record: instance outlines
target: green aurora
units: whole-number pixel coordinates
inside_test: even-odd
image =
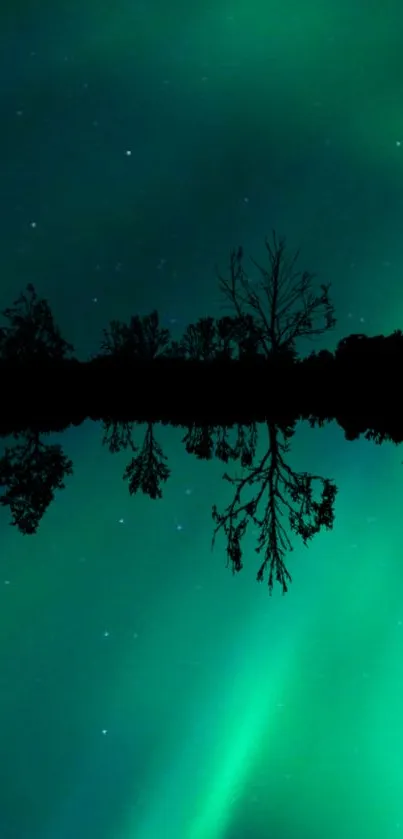
[[[290,465],[332,478],[339,488],[334,531],[319,535],[307,550],[297,542],[287,564],[294,579],[286,598],[255,581],[258,564],[253,533],[244,538],[245,569],[235,577],[226,569],[224,537],[211,554],[212,503],[224,509],[231,495],[222,464],[200,462],[184,453],[180,432],[162,427],[156,431],[173,471],[161,501],[130,497],[122,477],[128,453],[112,456],[101,447],[102,429],[88,424],[65,434],[60,442],[74,464],[74,475],[46,514],[36,537],[21,537],[1,512],[0,601],[0,839],[393,839],[403,831],[403,607],[402,454],[394,446],[346,442],[336,425],[317,432],[301,425],[293,440]],[[82,357],[98,348],[103,326],[157,308],[174,335],[200,316],[221,314],[215,265],[224,270],[232,247],[242,243],[246,256],[264,259],[264,238],[274,226],[301,255],[302,265],[331,283],[339,323],[326,344],[330,348],[347,332],[385,333],[402,326],[403,116],[403,7],[395,0],[244,2],[162,0],[41,4],[21,0],[0,15],[1,185],[2,310],[31,282],[48,299],[61,330]]]

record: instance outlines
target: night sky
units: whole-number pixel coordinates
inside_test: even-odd
[[[244,538],[244,570],[234,577],[226,567],[225,538],[220,535],[211,553],[213,503],[222,511],[232,498],[223,463],[198,461],[183,450],[182,431],[160,427],[155,431],[173,472],[159,501],[130,496],[123,475],[129,453],[110,454],[101,445],[102,427],[88,423],[53,439],[74,462],[74,473],[45,515],[36,536],[23,536],[9,524],[8,510],[0,511],[0,839],[335,839],[391,839],[403,833],[403,531],[403,453],[393,446],[346,441],[336,424],[319,432],[299,425],[289,455],[290,466],[332,478],[338,486],[334,531],[319,534],[308,549],[297,541],[286,562],[294,580],[286,597],[255,582],[259,561],[252,532]],[[264,239],[274,227],[293,251],[301,248],[300,265],[331,284],[339,324],[323,343],[329,349],[350,332],[385,333],[403,326],[402,256],[403,184],[403,8],[400,0],[281,0],[192,0],[127,0],[79,2],[16,0],[0,13],[0,170],[1,310],[10,305],[30,281],[50,305],[63,334],[81,359],[97,351],[108,321],[157,310],[174,337],[199,316],[223,314],[216,271],[226,272],[231,249],[242,244],[251,276],[255,270],[249,256],[265,261]],[[258,452],[265,453],[263,428]]]

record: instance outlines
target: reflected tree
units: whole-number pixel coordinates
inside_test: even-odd
[[[131,495],[135,494],[140,490],[154,500],[162,497],[161,483],[167,481],[172,471],[166,465],[167,458],[155,437],[153,424],[149,423],[146,429],[141,450],[133,441],[133,423],[127,422],[114,422],[107,420],[104,424],[105,433],[103,439],[103,444],[107,446],[111,453],[116,453],[124,449],[130,448],[133,452],[139,452],[126,467],[123,478],[129,482],[129,491]]]
[[[133,441],[133,429],[134,423],[129,421],[116,421],[108,418],[103,421],[102,425],[104,430],[104,434],[102,442],[109,450],[112,454],[117,453],[128,448],[135,450],[136,447]]]
[[[227,538],[227,565],[231,564],[233,572],[238,572],[243,568],[241,542],[250,523],[260,530],[256,552],[263,553],[264,557],[257,574],[257,581],[263,581],[265,573],[268,572],[268,585],[271,594],[276,580],[282,587],[283,595],[287,592],[291,576],[284,563],[285,553],[294,550],[283,520],[287,514],[289,529],[302,538],[304,545],[323,527],[331,530],[334,520],[334,505],[337,489],[332,481],[306,472],[297,473],[290,468],[283,456],[289,452],[289,441],[295,430],[291,428],[281,431],[268,422],[269,447],[263,458],[254,467],[249,457],[243,461],[247,474],[243,478],[232,477],[226,473],[222,476],[236,488],[233,500],[223,513],[219,513],[215,504],[211,514],[216,524],[212,541],[213,548],[217,534],[222,528]],[[241,498],[243,490],[256,488],[254,496],[246,501]],[[313,493],[315,483],[323,486],[320,500],[314,500]],[[283,434],[283,440],[279,440],[279,433]],[[259,515],[259,505],[263,508]]]
[[[226,463],[240,460],[243,467],[251,464],[255,453],[257,441],[257,431],[256,424],[246,426],[237,424],[235,444],[231,444],[229,439],[232,429],[225,426],[189,426],[186,435],[182,440],[188,453],[193,454],[200,459],[210,459],[214,456]]]
[[[166,482],[171,473],[169,468],[164,463],[167,459],[163,452],[161,447],[156,440],[154,435],[153,424],[149,423],[147,427],[142,447],[137,456],[133,458],[125,470],[124,477],[129,483],[129,491],[131,495],[135,494],[139,489],[153,499],[162,497],[161,483]],[[138,447],[134,448],[138,451]]]
[[[15,526],[24,534],[32,534],[36,532],[41,519],[54,498],[55,489],[65,489],[64,477],[73,474],[72,461],[65,456],[60,445],[47,445],[39,439],[39,434],[31,432],[16,438],[22,441],[13,447],[6,447],[5,454],[0,459],[0,486],[6,490],[0,498],[0,504],[4,507],[9,506],[12,516],[11,524]]]

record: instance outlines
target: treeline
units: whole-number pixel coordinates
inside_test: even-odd
[[[139,352],[127,345],[102,349],[100,354],[87,361],[80,361],[73,357],[53,357],[37,350],[12,356],[6,353],[0,357],[0,435],[6,435],[29,428],[45,431],[60,431],[72,424],[79,425],[86,419],[162,423],[184,426],[247,424],[269,420],[281,425],[303,418],[314,424],[336,419],[350,440],[369,430],[400,442],[403,438],[403,409],[399,385],[400,373],[403,369],[403,333],[399,330],[388,336],[351,335],[340,341],[334,353],[324,350],[299,358],[295,352],[271,353],[266,357],[255,348],[245,352],[237,345],[228,343],[225,350],[212,339],[207,343],[204,322],[200,321],[188,328],[192,343],[185,338],[183,344],[169,341],[156,353]],[[131,342],[151,320],[158,328],[158,313],[137,319],[136,329],[127,327]],[[220,326],[209,319],[210,334]]]
[[[140,492],[159,500],[171,473],[158,436],[159,423],[184,427],[183,444],[187,453],[200,459],[218,458],[223,464],[239,463],[244,473],[240,479],[225,472],[223,478],[234,486],[234,497],[223,512],[212,506],[213,542],[220,531],[226,540],[227,563],[236,573],[242,569],[242,540],[249,525],[258,533],[256,551],[260,556],[257,579],[266,578],[271,592],[276,581],[286,593],[291,577],[284,558],[292,549],[291,532],[307,544],[320,530],[333,528],[336,487],[331,478],[293,470],[287,460],[298,419],[306,419],[312,427],[336,420],[350,441],[362,434],[374,442],[403,441],[403,401],[399,392],[403,362],[403,334],[399,329],[387,336],[346,335],[333,351],[303,352],[303,340],[323,336],[337,324],[327,284],[313,289],[313,275],[296,267],[298,253],[288,258],[285,241],[274,234],[265,242],[268,258],[267,268],[253,261],[260,275],[260,283],[252,284],[244,271],[242,247],[231,251],[228,278],[219,277],[220,288],[233,313],[217,320],[207,316],[188,326],[178,341],[160,323],[156,309],[146,316],[133,315],[125,324],[114,320],[103,330],[99,351],[89,359],[75,359],[73,346],[62,337],[47,301],[38,297],[32,284],[3,314],[5,323],[0,328],[0,436],[14,438],[0,459],[0,505],[9,510],[12,524],[25,534],[35,533],[57,490],[62,489],[74,466],[59,444],[50,444],[43,433],[60,431],[89,419],[100,421],[104,432],[103,444],[113,453],[125,450],[130,456],[124,474],[130,496]],[[259,433],[264,453],[258,454]]]
[[[334,353],[323,350],[303,355],[303,339],[312,340],[330,331],[336,325],[335,311],[329,295],[330,285],[322,284],[316,293],[311,272],[297,270],[298,252],[289,257],[284,240],[274,233],[265,242],[268,259],[267,268],[252,260],[259,273],[261,281],[252,285],[243,268],[243,247],[232,250],[226,279],[218,273],[220,289],[233,312],[218,319],[206,316],[187,326],[180,340],[172,340],[169,330],[161,326],[157,310],[143,317],[134,314],[126,323],[113,320],[103,331],[99,352],[87,360],[74,359],[74,347],[62,337],[47,301],[38,297],[31,283],[10,308],[3,310],[5,325],[0,327],[0,436],[28,430],[60,431],[72,424],[78,425],[88,418],[98,420],[162,423],[185,426],[229,426],[269,421],[285,427],[305,418],[313,425],[335,419],[350,440],[365,432],[380,440],[389,438],[399,442],[403,439],[403,412],[399,386],[403,360],[403,335],[400,329],[387,336],[350,335],[340,340]]]

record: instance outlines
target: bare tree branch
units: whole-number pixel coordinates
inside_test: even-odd
[[[251,521],[260,531],[256,553],[264,552],[264,557],[257,574],[258,581],[262,581],[268,568],[268,586],[271,594],[275,580],[280,583],[285,595],[292,578],[284,563],[285,552],[294,550],[282,519],[287,514],[290,529],[302,538],[304,545],[323,527],[332,529],[334,518],[334,505],[337,489],[333,482],[318,475],[294,472],[285,461],[283,456],[289,451],[289,441],[294,429],[283,430],[284,442],[279,441],[277,428],[268,422],[269,448],[257,466],[247,466],[247,475],[241,478],[231,477],[226,473],[222,477],[236,487],[233,499],[222,515],[213,505],[212,516],[216,524],[212,541],[213,548],[217,533],[222,528],[227,538],[227,566],[231,563],[233,572],[239,572],[243,568],[241,541]],[[242,502],[241,495],[244,490],[257,484],[260,488],[251,500]],[[313,500],[313,482],[322,483],[322,496],[320,501]],[[258,507],[266,494],[265,505],[261,516],[258,515]]]
[[[266,237],[265,243],[269,258],[269,268],[263,267],[252,258],[250,259],[258,269],[262,279],[254,288],[251,284],[243,268],[243,251],[242,247],[232,251],[230,258],[230,278],[226,279],[219,275],[220,288],[240,319],[252,313],[259,336],[258,341],[266,356],[285,348],[293,348],[297,339],[302,338],[312,339],[335,327],[334,307],[329,298],[330,284],[321,284],[319,293],[314,293],[312,289],[313,273],[296,270],[296,264],[299,257],[299,251],[290,257],[287,256],[285,238],[278,238],[274,230],[271,243]]]

